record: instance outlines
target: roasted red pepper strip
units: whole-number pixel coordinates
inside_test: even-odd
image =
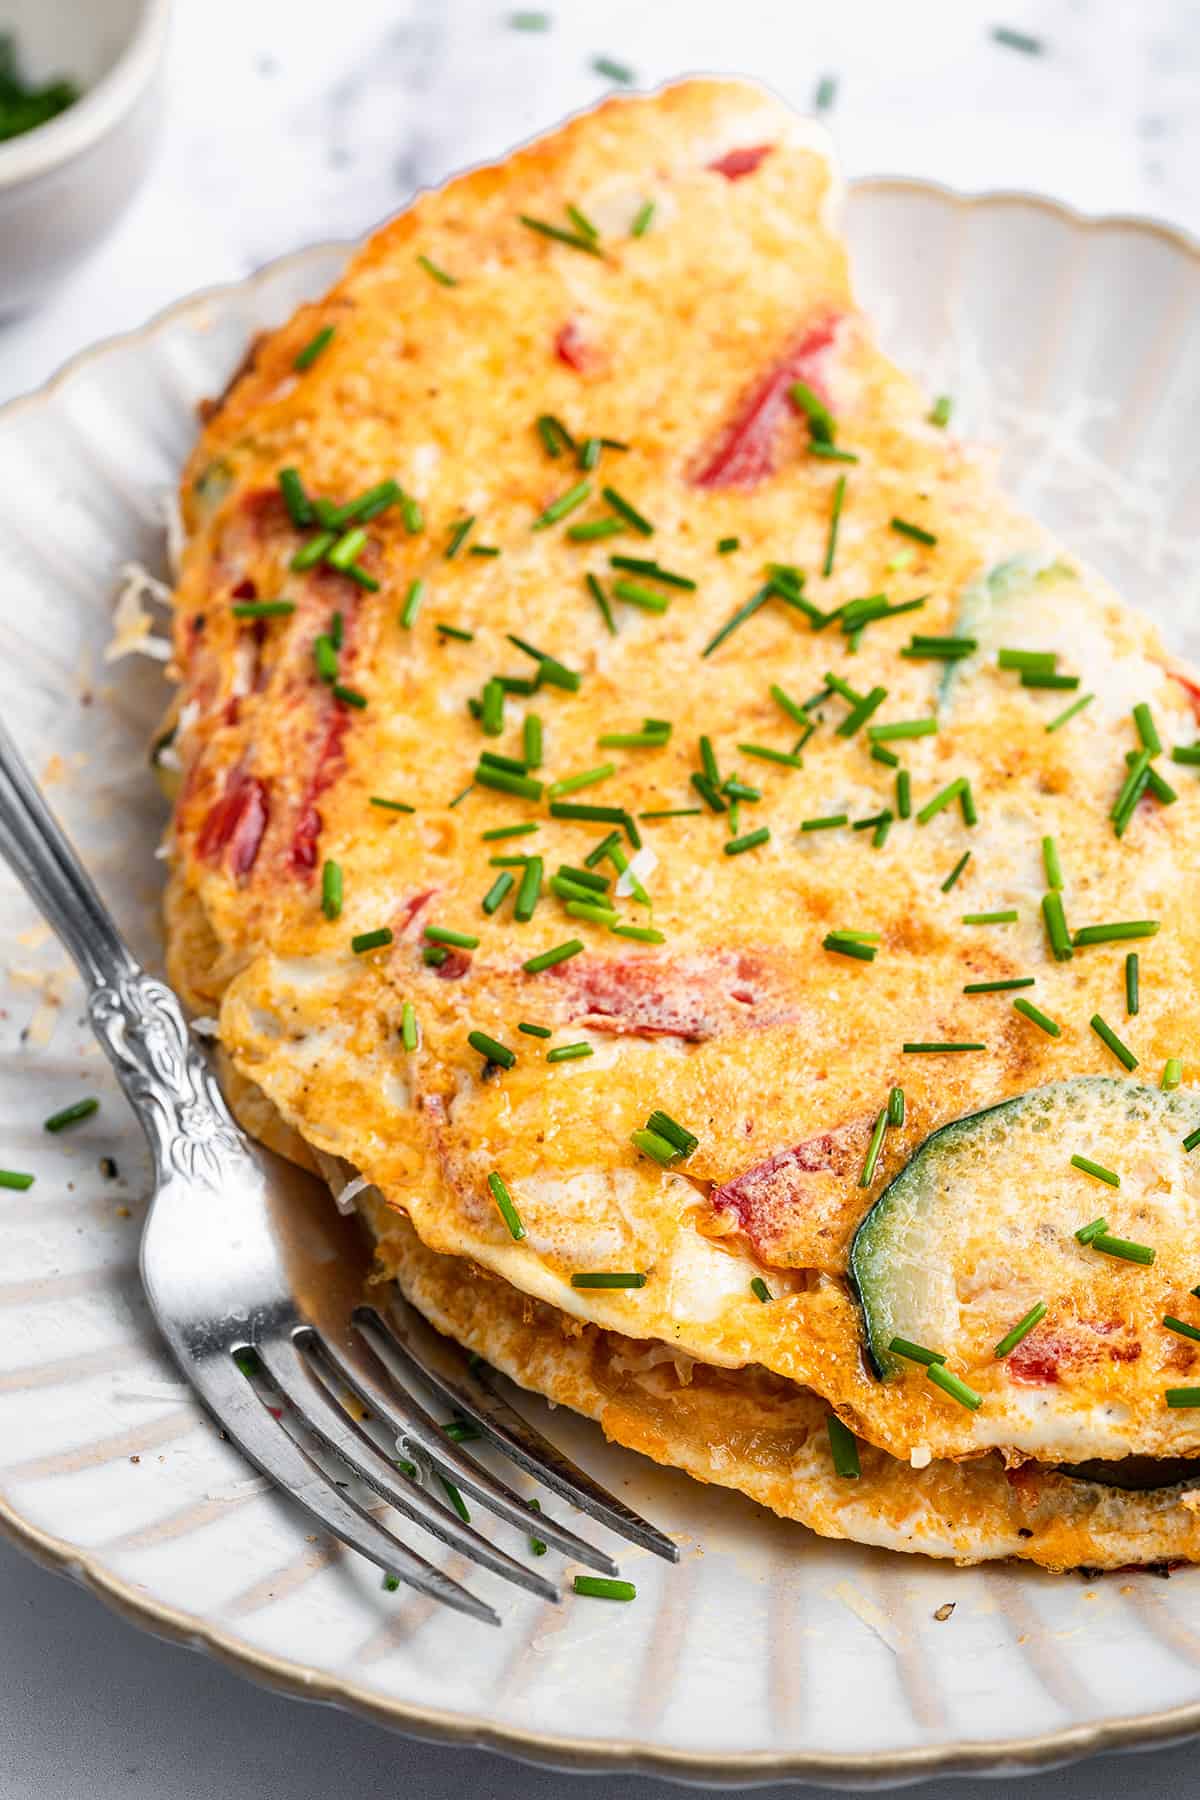
[[[768,373],[759,379],[693,477],[694,485],[705,488],[751,488],[774,472],[774,441],[788,402],[789,389],[801,380],[827,402],[823,374],[828,352],[834,344],[841,320],[836,314],[809,325]]]

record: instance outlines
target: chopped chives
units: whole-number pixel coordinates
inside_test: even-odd
[[[338,537],[335,543],[326,554],[325,560],[330,566],[343,572],[355,562],[367,542],[367,532],[363,526],[353,526]]]
[[[1046,1314],[1048,1309],[1046,1302],[1038,1301],[1029,1311],[997,1344],[993,1351],[993,1359],[1000,1360],[1007,1357],[1041,1320]]]
[[[772,596],[774,591],[771,583],[767,583],[756,591],[754,595],[740,606],[706,644],[701,653],[702,658],[706,658],[713,652],[743,623],[755,614]]]
[[[905,1042],[902,1047],[904,1054],[950,1053],[985,1050],[987,1045],[977,1042]]]
[[[887,697],[889,691],[882,687],[876,686],[858,702],[836,728],[836,735],[845,738],[852,737],[877,709]]]
[[[528,973],[540,973],[582,952],[585,947],[580,939],[572,939],[528,959],[522,966],[523,970]]]
[[[1138,1067],[1138,1059],[1134,1054],[1117,1036],[1097,1012],[1089,1021],[1091,1028],[1129,1072]]]
[[[637,732],[603,734],[596,739],[598,747],[629,749],[638,748],[662,748],[670,739],[670,726],[665,729],[655,726],[654,728],[646,727]]]
[[[578,1595],[631,1603],[636,1597],[637,1592],[635,1584],[626,1580],[604,1577],[577,1575],[573,1578],[573,1591]]]
[[[1184,1150],[1190,1153],[1200,1142],[1200,1127],[1182,1140]]]
[[[1173,804],[1178,798],[1177,791],[1169,785],[1152,764],[1146,769],[1146,785],[1149,792],[1164,805]],[[1125,759],[1128,764],[1132,763],[1138,753],[1134,751],[1128,751]]]
[[[1120,1188],[1120,1177],[1114,1172],[1088,1158],[1078,1154],[1073,1154],[1070,1159],[1072,1166],[1115,1188]]]
[[[1012,1003],[1015,1010],[1036,1025],[1048,1035],[1057,1039],[1061,1034],[1061,1027],[1045,1013],[1031,1002],[1023,998],[1018,998]]]
[[[654,526],[628,501],[614,488],[606,486],[601,489],[602,496],[621,517],[643,536],[654,535]]]
[[[571,1279],[571,1286],[582,1289],[639,1289],[645,1286],[648,1280],[646,1273],[632,1272],[591,1272],[572,1274]]]
[[[776,684],[771,684],[769,691],[771,696],[787,717],[800,727],[806,728],[810,722],[804,708],[790,698],[784,690]]]
[[[290,616],[295,610],[295,602],[283,600],[272,601],[236,602],[231,605],[232,616],[239,619],[251,620]]]
[[[402,1005],[401,1026],[401,1035],[404,1048],[407,1052],[413,1052],[417,1050],[420,1041],[419,1028],[414,1005],[411,1001],[405,1000]]]
[[[966,850],[956,863],[948,876],[941,885],[940,891],[947,894],[952,890],[965,868],[971,856],[971,850]]]
[[[868,1188],[874,1179],[877,1165],[889,1119],[889,1108],[885,1106],[880,1108],[876,1118],[858,1184],[859,1188]]]
[[[723,555],[732,553],[740,548],[740,539],[735,536],[729,536],[718,540],[716,548],[718,554]]]
[[[940,428],[944,428],[949,424],[953,407],[953,401],[951,396],[943,394],[937,397],[928,416],[929,423]]]
[[[424,593],[424,582],[419,578],[413,580],[409,587],[405,602],[399,617],[401,627],[407,629],[411,628],[416,618]]]
[[[551,1049],[546,1056],[547,1063],[554,1063],[591,1057],[594,1053],[594,1046],[581,1040]]]
[[[1074,954],[1070,934],[1066,922],[1062,898],[1060,892],[1052,890],[1044,895],[1041,902],[1044,924],[1054,957],[1059,961],[1070,960]]]
[[[837,1476],[843,1479],[856,1480],[862,1477],[857,1439],[840,1418],[831,1412],[827,1417],[827,1428],[832,1462]]]
[[[297,573],[313,567],[322,560],[337,541],[337,533],[324,529],[308,540],[292,557],[289,564],[290,569]]]
[[[937,543],[937,537],[923,528],[901,518],[893,516],[890,521],[890,527],[894,531],[924,545],[933,545]]]
[[[1045,729],[1047,733],[1055,732],[1086,708],[1095,698],[1094,692],[1082,696],[1055,718],[1046,724]]]
[[[890,1352],[927,1367],[946,1363],[946,1357],[944,1353],[932,1350],[901,1337],[893,1337],[889,1345]]]
[[[848,814],[839,814],[810,819],[802,821],[800,825],[800,831],[804,833],[841,827],[848,823]]]
[[[847,477],[841,474],[834,483],[825,551],[822,566],[822,575],[826,578],[831,576],[835,559],[840,520],[843,507]]]
[[[100,1101],[94,1097],[85,1097],[55,1112],[44,1120],[42,1129],[55,1135],[71,1127],[96,1113],[99,1109]]]
[[[903,739],[912,739],[936,734],[939,726],[935,717],[888,723],[868,727],[868,738],[873,742],[882,742]]]
[[[506,870],[498,875],[481,902],[483,912],[489,916],[495,913],[503,902],[514,883],[514,876]]]
[[[361,954],[374,949],[390,945],[394,939],[392,929],[385,927],[351,937],[351,947],[353,954]]]
[[[619,519],[605,516],[601,518],[579,522],[567,528],[566,535],[571,542],[589,542],[606,538],[619,533],[625,529],[624,522]]]
[[[769,827],[764,826],[725,842],[723,847],[725,856],[735,856],[757,848],[769,841],[771,834]]]
[[[637,582],[627,579],[620,579],[613,582],[613,596],[634,605],[642,610],[658,614],[665,613],[670,603],[669,597],[656,592]]]
[[[480,719],[482,729],[488,736],[500,736],[504,728],[504,690],[496,678],[491,678],[484,685],[482,692]]]
[[[635,216],[631,226],[631,236],[639,238],[645,235],[649,228],[655,212],[655,201],[647,200],[642,205]]]
[[[1177,1387],[1165,1389],[1164,1394],[1165,1401],[1168,1408],[1175,1409],[1200,1407],[1200,1387]]]
[[[411,814],[415,812],[415,808],[411,804],[379,796],[370,796],[368,804],[380,809],[405,814]]]
[[[1189,746],[1174,746],[1171,751],[1171,759],[1178,764],[1189,765],[1200,764],[1200,743]]]
[[[499,557],[502,553],[500,546],[477,544],[469,547],[468,555],[479,558],[492,558]]]
[[[1074,1236],[1081,1245],[1090,1245],[1094,1238],[1107,1230],[1107,1220],[1101,1216],[1075,1231]]]
[[[450,953],[446,948],[435,945],[425,945],[422,949],[422,960],[426,966],[439,967],[447,961]]]
[[[457,522],[452,529],[444,554],[445,560],[451,560],[455,558],[472,528],[475,522],[475,515],[468,515]]]
[[[596,227],[579,208],[572,203],[566,203],[564,210],[571,221],[581,233],[594,241],[598,239],[600,234]]]
[[[311,525],[314,519],[314,510],[305,490],[298,470],[293,467],[286,467],[278,471],[277,479],[291,522],[299,528]]]
[[[1162,1091],[1172,1091],[1180,1086],[1182,1078],[1182,1064],[1180,1058],[1168,1058],[1165,1063],[1160,1085]]]
[[[1029,651],[1009,648],[999,648],[997,655],[997,666],[1004,670],[1014,670],[1024,673],[1047,674],[1054,673],[1058,652]]]
[[[905,1118],[905,1098],[903,1089],[899,1086],[893,1086],[890,1092],[887,1107],[889,1125],[896,1127],[904,1126]]]
[[[767,1304],[771,1302],[773,1297],[762,1277],[756,1276],[750,1280],[750,1290],[761,1304]]]
[[[343,703],[360,710],[366,708],[368,704],[367,697],[357,690],[340,683],[334,682],[331,691],[334,698]]]
[[[585,480],[576,484],[549,505],[545,509],[533,522],[531,529],[542,530],[557,522],[584,503],[592,492],[591,483]]]
[[[641,848],[641,837],[629,812],[622,808],[556,800],[550,803],[550,812],[552,817],[603,823],[620,824],[624,829],[635,849]]]
[[[555,458],[561,454],[563,450],[573,450],[576,443],[564,424],[553,415],[544,414],[537,417],[536,426],[544,449],[550,457]]]
[[[963,1380],[940,1364],[932,1364],[927,1367],[926,1376],[936,1386],[969,1410],[976,1411],[982,1406],[982,1397]]]
[[[1127,1016],[1136,1016],[1140,1009],[1139,957],[1138,952],[1128,952],[1125,958],[1124,967],[1126,1006]]]
[[[615,829],[606,835],[584,858],[585,867],[590,871],[608,856],[614,846],[620,846],[621,840],[621,832]]]
[[[305,371],[312,366],[328,345],[335,333],[335,326],[329,325],[320,329],[295,357],[293,363],[294,369],[301,372]]]
[[[478,1029],[468,1032],[467,1041],[470,1047],[485,1058],[485,1061],[505,1069],[511,1068],[517,1060],[513,1051],[488,1034]]]
[[[738,743],[737,748],[742,754],[787,767],[796,768],[803,767],[802,758],[794,752],[785,752],[769,747],[746,743]]]
[[[613,554],[608,558],[612,567],[644,575],[661,583],[687,591],[695,591],[698,584],[693,579],[662,568],[656,560]]]
[[[1200,1329],[1184,1322],[1171,1315],[1165,1315],[1162,1320],[1163,1327],[1179,1335],[1200,1343]]]
[[[631,1133],[630,1140],[634,1147],[662,1167],[668,1167],[677,1159],[678,1153],[672,1143],[647,1125]]]
[[[803,381],[798,380],[789,388],[789,396],[797,410],[803,413],[807,421],[811,437],[816,442],[832,446],[835,436],[835,423],[832,415],[817,393]]]
[[[424,937],[431,942],[464,949],[476,949],[481,941],[477,936],[429,923],[424,929]]]
[[[436,621],[435,628],[442,638],[465,642],[474,642],[474,632],[470,630],[442,621]]]
[[[1154,1262],[1156,1253],[1153,1248],[1128,1240],[1113,1236],[1104,1231],[1096,1234],[1090,1241],[1090,1247],[1100,1253],[1120,1260],[1148,1266]]]
[[[550,783],[546,790],[547,796],[552,799],[558,798],[608,779],[616,772],[616,765],[608,763]]]
[[[525,214],[518,214],[519,222],[529,229],[543,236],[594,256],[602,256],[603,252],[594,241],[583,233],[567,229]]]
[[[343,872],[340,864],[332,860],[326,860],[323,865],[322,878],[322,908],[325,918],[332,921],[340,917],[343,901]]]
[[[474,781],[480,785],[526,799],[540,800],[543,790],[543,783],[531,776],[522,776],[504,769],[481,763],[475,771]]]
[[[571,692],[578,691],[583,677],[577,672],[569,669],[554,657],[541,651],[526,641],[510,633],[507,640],[538,663],[540,679],[545,682]]]
[[[969,925],[984,925],[1016,922],[1019,916],[1017,909],[1004,909],[996,911],[965,914],[961,916],[961,923]]]
[[[513,1239],[519,1242],[525,1235],[525,1230],[508,1188],[498,1172],[492,1171],[487,1178],[488,1186],[499,1212]]]
[[[980,982],[965,985],[961,991],[965,994],[987,993],[1013,990],[1033,986],[1036,981],[1036,977],[1019,977]]]
[[[1163,747],[1148,703],[1143,702],[1135,705],[1133,709],[1133,718],[1142,747],[1148,750],[1152,756],[1161,754]]]
[[[1116,836],[1122,836],[1131,818],[1147,782],[1151,753],[1143,747],[1134,757],[1110,813]]]
[[[652,944],[660,944],[666,941],[665,934],[656,928],[622,923],[610,927],[612,932],[635,941]]]
[[[522,1033],[541,1039],[546,1039],[553,1035],[551,1028],[538,1024],[526,1021],[521,1021],[516,1028]]]
[[[1023,671],[1020,678],[1021,686],[1028,689],[1071,691],[1079,687],[1081,677],[1051,672]]]
[[[589,572],[585,577],[585,585],[596,602],[608,631],[613,635],[617,635],[617,626],[614,619],[610,603],[597,577]]]
[[[523,756],[527,768],[531,769],[541,767],[543,751],[543,731],[542,720],[538,715],[530,713],[524,718],[522,732]]]
[[[1156,935],[1161,925],[1156,921],[1142,920],[1138,921],[1125,921],[1083,928],[1074,932],[1073,943],[1076,948],[1085,945],[1144,938]]]
[[[527,860],[514,904],[514,917],[519,923],[530,922],[540,896],[544,870],[543,858],[533,855]]]
[[[861,460],[857,454],[816,439],[810,439],[807,448],[809,454],[825,460],[834,461],[850,464],[857,464]]]
[[[904,819],[909,818],[911,811],[911,776],[907,770],[901,769],[898,773],[896,779],[896,808],[899,818]],[[967,857],[971,852],[966,852]]]
[[[648,821],[668,818],[681,817],[702,816],[703,809],[695,807],[685,807],[681,808],[663,809],[643,812],[638,815],[641,820]]]
[[[1043,859],[1047,885],[1052,890],[1063,890],[1064,884],[1056,843],[1052,836],[1044,836],[1042,840]]]
[[[934,816],[963,795],[967,785],[965,778],[958,777],[939,792],[916,814],[917,823],[923,825],[929,822]]]
[[[942,636],[914,634],[909,645],[900,649],[901,656],[914,660],[934,660],[953,661],[965,659],[977,650],[977,640],[966,637],[947,635]]]
[[[877,954],[877,946],[863,942],[847,934],[831,932],[822,941],[822,947],[828,951],[866,962],[873,962]]]
[[[605,925],[614,925],[620,916],[612,905],[592,898],[581,898],[577,890],[576,894],[565,898],[565,910],[569,916],[584,919],[590,922]],[[550,884],[555,891],[561,893],[560,885],[556,879]]]

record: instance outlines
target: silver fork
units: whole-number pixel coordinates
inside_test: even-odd
[[[0,850],[78,966],[86,987],[89,1019],[150,1142],[157,1182],[141,1245],[141,1272],[152,1312],[182,1371],[227,1434],[254,1464],[340,1540],[410,1587],[475,1618],[499,1624],[495,1610],[411,1549],[329,1469],[346,1467],[383,1501],[472,1562],[549,1601],[561,1598],[555,1583],[486,1539],[422,1483],[420,1473],[435,1474],[520,1531],[603,1573],[616,1573],[611,1557],[529,1502],[467,1453],[408,1389],[414,1380],[528,1475],[628,1540],[675,1562],[679,1553],[671,1540],[595,1482],[516,1412],[474,1359],[432,1330],[393,1288],[380,1304],[364,1303],[364,1245],[351,1220],[341,1219],[321,1182],[245,1138],[223,1100],[206,1055],[193,1040],[173,992],[138,965],[4,728],[0,725]],[[253,1352],[270,1388],[246,1374],[246,1352]],[[380,1428],[398,1445],[394,1456],[380,1446]],[[287,1403],[270,1407],[271,1389]]]

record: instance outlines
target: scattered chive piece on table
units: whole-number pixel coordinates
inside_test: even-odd
[[[86,1097],[63,1108],[48,1117],[43,1124],[43,1130],[56,1134],[91,1116],[98,1111],[100,1103],[96,1097]]]
[[[968,849],[962,855],[940,887],[941,893],[950,893],[966,867],[972,853]],[[901,817],[906,816],[905,812],[901,812]]]
[[[889,1108],[885,1106],[878,1111],[864,1163],[858,1182],[859,1188],[869,1188],[874,1178],[889,1118]]]
[[[831,1412],[827,1417],[827,1427],[831,1456],[836,1474],[843,1479],[855,1480],[860,1478],[861,1472],[857,1440],[843,1421]]]
[[[939,428],[945,428],[949,423],[952,415],[953,401],[951,396],[944,394],[937,396],[928,416],[930,423]]]
[[[581,1289],[641,1289],[646,1285],[648,1277],[642,1272],[591,1272],[571,1274],[571,1286]]]
[[[583,234],[525,214],[518,214],[519,222],[531,231],[572,248],[599,257],[604,254],[595,241]]]
[[[1019,915],[1017,909],[1004,909],[997,911],[965,914],[961,916],[961,923],[969,925],[986,925],[1017,922]]]
[[[1120,1188],[1120,1177],[1114,1172],[1084,1156],[1074,1153],[1070,1159],[1071,1165],[1115,1188]]]
[[[630,67],[606,56],[597,56],[592,59],[591,66],[593,71],[621,85],[631,85],[634,80],[634,72]]]
[[[1118,1060],[1130,1072],[1139,1066],[1137,1057],[1119,1038],[1097,1012],[1089,1019],[1090,1027]]]
[[[362,954],[373,949],[390,945],[394,939],[392,929],[385,927],[351,937],[351,948],[354,954]]]
[[[1021,31],[1005,26],[995,26],[991,33],[992,40],[999,45],[1032,56],[1042,55],[1044,47],[1042,40]]]
[[[1110,1235],[1106,1230],[1098,1233],[1090,1240],[1090,1247],[1100,1253],[1118,1260],[1149,1266],[1155,1261],[1156,1251],[1151,1247]]]
[[[295,357],[293,365],[295,370],[302,372],[311,367],[324,351],[334,336],[336,328],[332,325],[321,328]]]
[[[1049,733],[1057,731],[1087,707],[1096,698],[1093,692],[1082,696],[1057,717],[1046,724],[1045,731]]]
[[[932,1350],[900,1337],[893,1337],[889,1345],[890,1352],[927,1367],[945,1363],[946,1358],[944,1353]]]
[[[479,1030],[473,1030],[468,1033],[467,1040],[468,1044],[489,1062],[505,1069],[511,1068],[516,1062],[516,1055],[512,1050],[487,1034]]]
[[[988,993],[1013,990],[1035,985],[1036,978],[1032,976],[1000,979],[969,984],[965,985],[962,990],[964,994]]]
[[[7,1170],[0,1170],[0,1188],[24,1191],[33,1185],[35,1177],[31,1174]]]
[[[963,1380],[940,1364],[930,1364],[926,1370],[927,1379],[970,1411],[977,1411],[982,1406],[982,1397]]]
[[[1045,1316],[1048,1309],[1046,1302],[1038,1301],[1029,1311],[997,1344],[993,1351],[993,1358],[999,1360],[1008,1356],[1040,1321]]]
[[[1180,1086],[1182,1078],[1182,1064],[1180,1058],[1168,1058],[1165,1063],[1160,1085],[1162,1091],[1172,1091]]]
[[[846,488],[846,475],[840,475],[834,485],[825,551],[822,566],[822,576],[828,578],[832,574],[836,552],[838,535]]]
[[[1126,954],[1124,966],[1126,1005],[1127,1016],[1136,1016],[1140,1009],[1140,996],[1139,957],[1137,952],[1130,952]]]
[[[335,920],[340,917],[343,901],[343,872],[340,864],[332,860],[326,860],[323,865],[322,878],[322,910],[327,920]]]
[[[1032,1022],[1048,1035],[1054,1038],[1061,1036],[1061,1026],[1030,1001],[1020,997],[1012,1002],[1014,1010]]]
[[[578,1595],[631,1603],[636,1598],[637,1591],[635,1584],[626,1580],[594,1576],[576,1575],[573,1580],[573,1591]]]
[[[419,254],[416,259],[419,265],[439,284],[444,287],[451,288],[458,286],[458,280],[442,269],[427,256],[423,254]]]
[[[642,205],[635,216],[631,226],[631,237],[638,238],[644,236],[649,229],[655,213],[655,201],[647,200]]]
[[[412,1002],[406,1000],[402,1006],[401,1029],[402,1041],[405,1051],[414,1052],[419,1046],[420,1039],[419,1028],[415,1010]]]
[[[987,1050],[987,1046],[980,1042],[904,1042],[901,1050],[906,1054],[951,1053]]]
[[[758,1301],[763,1304],[772,1302],[773,1296],[762,1277],[756,1276],[750,1280],[750,1290]]]
[[[542,972],[582,952],[584,948],[582,940],[572,939],[539,954],[523,963],[522,967],[525,972],[534,974]]]

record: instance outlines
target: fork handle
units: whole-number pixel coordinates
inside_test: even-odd
[[[4,726],[0,722],[0,851],[78,966],[86,987],[89,1019],[149,1140],[160,1181],[173,1173],[219,1185],[225,1156],[237,1153],[242,1142],[203,1052],[195,1044],[173,991],[144,970],[132,953]]]

